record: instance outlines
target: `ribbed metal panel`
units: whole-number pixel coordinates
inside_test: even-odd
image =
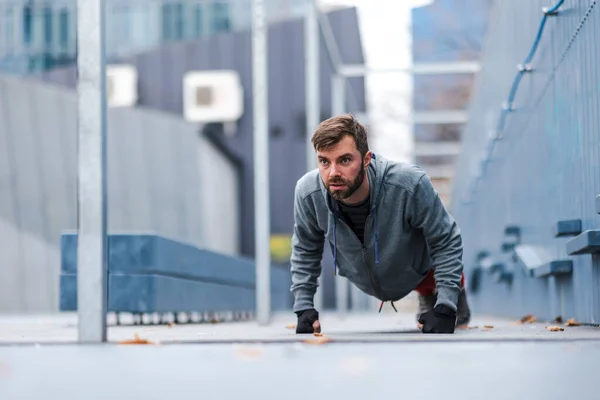
[[[560,5],[558,15],[548,16],[531,63],[532,71],[524,74],[517,88],[512,111],[507,113],[503,125],[500,120],[503,103],[508,99],[519,64],[523,62],[532,49],[543,15],[542,8],[555,6],[557,1],[539,0],[524,1],[506,0],[498,3],[493,13],[485,48],[483,65],[470,108],[470,121],[465,129],[453,197],[452,211],[462,228],[465,249],[464,258],[467,275],[471,275],[477,265],[476,256],[481,251],[488,251],[495,261],[505,259],[506,270],[513,273],[513,282],[496,282],[492,274],[484,272],[477,290],[471,294],[474,311],[518,316],[532,312],[541,318],[572,317],[587,323],[600,322],[600,254],[587,254],[571,256],[567,255],[566,244],[572,237],[554,238],[553,225],[559,220],[582,219],[582,230],[600,229],[600,217],[595,210],[595,198],[600,192],[600,66],[598,40],[600,36],[600,5],[594,0],[566,0]],[[573,273],[564,277],[535,278],[527,276],[522,264],[509,253],[501,253],[505,227],[511,225],[521,227],[521,245],[537,246],[548,253],[551,260],[573,260]]]

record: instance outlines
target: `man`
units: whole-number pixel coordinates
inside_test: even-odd
[[[312,140],[318,159],[318,169],[308,173],[298,181],[295,190],[294,216],[295,220],[291,255],[292,291],[295,299],[293,309],[298,317],[296,333],[320,332],[321,328],[313,302],[321,269],[321,264],[324,242],[328,242],[333,254],[334,266],[330,273],[345,277],[362,291],[381,300],[381,305],[401,299],[414,290],[418,291],[420,305],[418,319],[424,333],[454,333],[456,326],[468,324],[470,316],[465,293],[462,260],[462,241],[458,226],[446,210],[427,175],[418,167],[390,161],[369,151],[366,130],[352,115],[342,115],[323,121],[314,132]]]

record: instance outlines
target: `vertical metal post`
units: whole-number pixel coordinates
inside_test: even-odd
[[[346,112],[345,99],[346,101],[346,88],[345,86],[346,82],[346,78],[341,75],[336,74],[332,76],[331,88],[332,114],[334,116],[340,115]]]
[[[331,87],[331,102],[332,100],[331,108],[333,117],[343,114],[345,111],[345,78],[340,75],[336,74],[332,76]],[[348,299],[349,283],[347,279],[338,275],[335,278],[335,289],[337,308],[338,314],[345,314],[348,310]]]
[[[107,241],[106,158],[106,115],[105,82],[104,21],[104,0],[77,0],[78,74],[77,91],[78,99],[78,235],[77,272],[78,334],[80,342],[103,342],[107,340],[106,317],[107,291]]]
[[[257,319],[259,324],[264,325],[269,324],[271,311],[270,296],[270,228],[269,177],[268,99],[267,62],[267,31],[264,0],[253,0],[252,35],[252,57],[253,97],[253,116],[254,166],[255,235],[256,273],[256,295]]]
[[[317,168],[316,156],[311,142],[312,134],[314,130],[320,122],[320,61],[319,57],[320,47],[318,17],[319,10],[317,0],[306,0],[306,10],[304,28],[305,92],[306,126],[306,155],[307,171]],[[321,283],[323,279],[319,278],[319,286],[315,295],[314,301],[314,305],[317,310],[323,309],[323,293]]]

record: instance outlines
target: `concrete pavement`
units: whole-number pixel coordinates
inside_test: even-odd
[[[472,329],[460,330],[454,335],[424,335],[415,329],[414,315],[403,313],[373,313],[343,317],[322,312],[323,336],[296,335],[289,325],[294,323],[293,315],[276,315],[269,327],[258,327],[254,321],[218,324],[159,326],[129,326],[111,327],[109,331],[110,344],[98,345],[70,344],[76,340],[76,317],[72,315],[37,317],[0,317],[0,400],[30,399],[196,399],[206,397],[213,399],[405,399],[597,399],[596,372],[600,362],[600,328],[594,327],[560,325],[561,331],[550,331],[548,323],[518,324],[514,321],[483,316],[474,319]],[[118,343],[137,336],[156,345],[125,345]]]

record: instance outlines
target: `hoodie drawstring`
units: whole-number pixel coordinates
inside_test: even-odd
[[[334,276],[337,275],[337,237],[336,233],[337,227],[337,221],[334,217],[334,249],[333,253],[334,263]]]
[[[377,215],[375,207],[373,208],[374,226],[374,231],[375,251],[375,262],[377,266],[379,265],[378,248],[378,232],[377,219]]]
[[[375,262],[377,266],[379,265],[378,248],[378,235],[377,218],[377,214],[375,208],[373,208],[374,224],[374,231],[375,231],[374,235],[375,241]],[[382,301],[379,308],[379,312],[381,312],[384,302],[385,301]],[[395,306],[393,301],[392,300],[391,304],[394,310],[397,312],[397,310]]]

